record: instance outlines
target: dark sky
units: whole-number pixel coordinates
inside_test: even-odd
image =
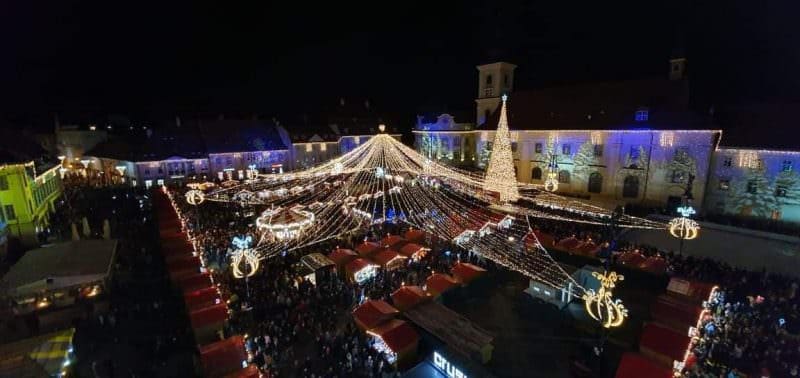
[[[800,11],[796,1],[749,0],[711,1],[519,1],[414,2],[404,1],[372,2],[365,6],[347,5],[343,2],[260,1],[251,7],[232,0],[207,4],[196,1],[87,1],[63,0],[49,3],[10,1],[0,4],[0,29],[3,55],[0,64],[3,115],[39,115],[51,112],[130,113],[153,117],[183,112],[256,112],[265,115],[318,111],[323,104],[335,103],[339,97],[368,98],[380,109],[412,119],[419,110],[473,110],[477,64],[500,58],[518,64],[517,87],[527,88],[576,81],[665,75],[669,56],[674,47],[682,47],[688,54],[693,84],[699,105],[797,100],[800,86],[800,38],[796,18]]]

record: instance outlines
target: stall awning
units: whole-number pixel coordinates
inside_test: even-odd
[[[416,229],[411,229],[406,232],[404,236],[406,240],[411,242],[418,243],[422,242],[425,238],[426,234],[424,231]]]
[[[381,248],[379,244],[374,243],[370,242],[363,242],[356,247],[356,251],[360,256],[365,257],[370,255],[374,253],[380,249]]]
[[[482,268],[472,264],[468,263],[458,262],[452,269],[452,273],[455,279],[463,283],[468,283],[485,274],[486,270]]]
[[[399,312],[397,309],[384,301],[378,300],[368,300],[356,308],[353,312],[353,317],[357,325],[365,330],[371,329],[386,321],[395,317]]]
[[[403,311],[412,308],[418,304],[428,300],[431,298],[420,286],[402,286],[391,294],[392,301],[397,308]]]
[[[415,348],[419,340],[419,336],[415,329],[409,324],[403,320],[392,319],[370,330],[369,333],[374,336],[380,337],[391,350],[397,353],[407,350],[411,348]]]
[[[217,304],[222,301],[215,287],[209,287],[191,292],[184,295],[184,299],[187,309],[191,312],[206,307]]]
[[[222,323],[228,319],[228,311],[227,306],[224,302],[220,304],[211,306],[190,312],[190,321],[193,329],[199,329],[208,326]]]
[[[406,259],[407,257],[398,254],[397,252],[390,249],[384,249],[374,254],[371,258],[377,265],[385,266],[388,265],[391,261],[400,258]]]
[[[327,257],[334,262],[337,266],[341,266],[346,264],[354,259],[358,257],[358,254],[353,251],[349,249],[337,248],[331,252]]]
[[[381,240],[381,246],[390,248],[393,247],[398,244],[405,242],[404,238],[398,235],[388,235]]]
[[[418,244],[413,243],[409,243],[405,245],[399,250],[399,253],[407,257],[411,258],[417,253],[421,251],[427,250],[428,249]]]
[[[433,295],[437,296],[458,286],[458,282],[452,277],[448,275],[440,273],[435,273],[428,277],[426,281],[426,290]]]
[[[178,286],[182,289],[184,294],[188,293],[205,288],[213,286],[209,273],[202,273],[183,278],[178,281]]]
[[[243,369],[243,362],[247,362],[247,356],[244,344],[244,340],[242,336],[237,335],[205,346],[200,348],[201,360],[204,375],[210,377],[227,375],[225,374],[237,373]]]

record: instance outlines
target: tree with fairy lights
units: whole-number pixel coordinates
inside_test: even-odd
[[[583,182],[587,181],[591,169],[591,165],[597,164],[597,159],[594,153],[594,145],[588,140],[579,147],[579,148],[573,159],[573,176],[577,179]]]
[[[766,175],[766,170],[762,167],[748,169],[746,174],[732,186],[729,192],[728,210],[733,213],[764,217],[771,217],[774,211],[779,208],[779,203],[775,195],[775,191]]]
[[[500,117],[492,148],[492,152],[486,174],[484,190],[498,193],[501,202],[508,202],[518,200],[519,194],[513,161],[513,157],[510,134],[508,127],[506,108],[507,95],[503,95]]]

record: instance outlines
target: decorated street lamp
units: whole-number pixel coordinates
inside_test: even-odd
[[[554,192],[558,190],[558,170],[557,157],[555,153],[552,153],[550,159],[550,161],[547,167],[547,175],[544,184],[544,189],[550,192]]]
[[[252,236],[240,237],[238,236],[233,238],[232,243],[236,249],[235,249],[231,255],[233,275],[238,279],[251,277],[257,272],[260,262],[257,253],[249,247],[252,243]],[[244,263],[246,269],[242,271],[242,263]]]
[[[698,237],[700,228],[699,224],[689,217],[697,213],[691,204],[693,198],[692,193],[693,183],[695,176],[689,173],[688,181],[685,192],[683,196],[682,205],[675,210],[682,216],[674,218],[669,222],[668,229],[669,233],[680,241],[679,246],[679,254],[682,254],[684,240],[692,240]]]
[[[585,308],[588,314],[594,319],[601,323],[604,328],[613,328],[621,326],[628,315],[628,311],[619,299],[613,299],[613,291],[617,281],[622,281],[625,277],[614,272],[607,272],[601,273],[592,271],[592,275],[600,281],[600,287],[596,293],[593,289],[588,289],[582,297],[585,303]]]

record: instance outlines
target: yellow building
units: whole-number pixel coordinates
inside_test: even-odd
[[[20,239],[23,245],[29,246],[38,245],[37,234],[48,227],[50,223],[50,215],[55,209],[55,202],[62,193],[62,184],[58,165],[52,166],[42,166],[31,161],[26,163],[16,163],[0,164],[0,223],[6,222],[9,237],[15,237]],[[44,171],[38,172],[39,167]]]

